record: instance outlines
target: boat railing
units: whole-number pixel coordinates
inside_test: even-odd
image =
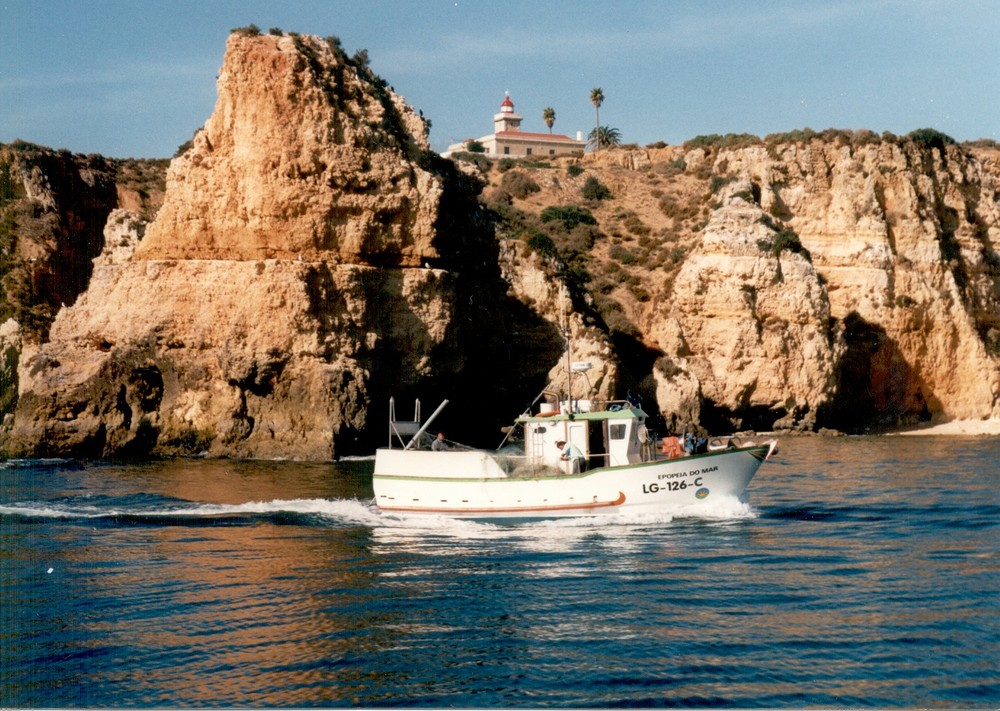
[[[389,405],[389,449],[393,447],[394,438],[406,449],[410,449],[413,445],[419,443],[421,438],[435,419],[447,405],[449,401],[445,399],[425,422],[421,424],[420,409],[420,402],[418,398],[415,402],[414,413],[414,420],[397,420],[395,413],[395,403],[394,398],[390,396]],[[405,440],[406,435],[409,439]]]
[[[395,402],[394,397],[390,397],[389,402],[389,422],[388,445],[391,449],[394,444],[394,440],[398,441],[399,445],[405,447],[408,441],[414,437],[420,430],[421,424],[420,400],[416,398],[414,408],[414,418],[411,420],[397,420],[396,415]]]

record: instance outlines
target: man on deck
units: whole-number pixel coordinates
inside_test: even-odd
[[[572,442],[568,443],[562,440],[556,442],[556,446],[561,449],[560,461],[569,462],[568,469],[568,473],[573,474],[581,473],[585,468],[583,452]]]

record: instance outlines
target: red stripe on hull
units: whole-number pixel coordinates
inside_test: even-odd
[[[482,514],[505,513],[538,513],[574,510],[587,510],[620,506],[625,503],[626,498],[624,492],[619,492],[618,498],[613,501],[605,502],[596,502],[588,504],[569,504],[553,506],[519,507],[491,508],[439,508],[417,507],[394,507],[378,505],[381,510],[391,512],[445,514]]]

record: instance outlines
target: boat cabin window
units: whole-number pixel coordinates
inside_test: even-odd
[[[609,432],[611,440],[620,440],[625,439],[627,430],[627,425],[623,424],[613,424],[609,426]]]

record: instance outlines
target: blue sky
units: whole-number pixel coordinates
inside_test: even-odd
[[[339,36],[346,51],[367,48],[373,69],[433,122],[430,142],[440,152],[451,142],[491,133],[491,118],[508,90],[524,120],[522,130],[545,131],[540,112],[548,105],[556,110],[556,133],[588,132],[596,122],[589,89],[599,85],[605,94],[600,123],[618,128],[625,143],[681,142],[699,134],[741,132],[761,135],[801,128],[860,128],[904,134],[916,128],[933,127],[961,141],[1000,136],[1000,0],[662,0],[653,2],[430,0],[173,0],[169,2],[145,0],[0,0],[0,143],[19,138],[55,148],[120,157],[168,157],[208,119],[215,103],[215,81],[230,28],[253,24],[309,34]]]

